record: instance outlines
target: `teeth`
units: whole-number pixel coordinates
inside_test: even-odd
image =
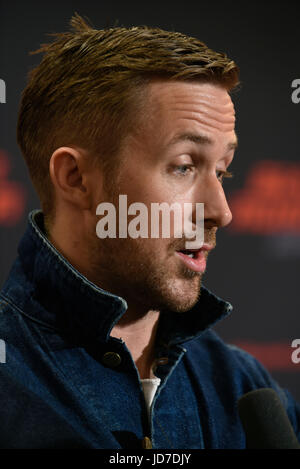
[[[190,252],[186,250],[181,250],[183,251],[179,251],[181,252],[187,256],[191,258],[195,258],[196,256],[196,252]]]

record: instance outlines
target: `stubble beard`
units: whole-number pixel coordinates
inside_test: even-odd
[[[128,303],[132,302],[139,305],[141,309],[145,310],[185,312],[193,307],[200,297],[202,277],[202,273],[195,272],[186,267],[179,259],[171,258],[176,257],[171,240],[167,240],[160,247],[161,251],[160,255],[156,248],[159,244],[146,242],[152,240],[139,238],[113,239],[108,238],[102,239],[97,238],[95,229],[98,219],[95,217],[95,223],[90,238],[90,264],[94,273],[94,278],[100,279],[97,283],[101,288],[121,297]],[[107,183],[105,187],[108,199],[117,207],[119,194],[122,190],[119,186],[120,169],[115,171],[114,185]],[[169,251],[166,250],[169,243]]]
[[[135,239],[98,239],[94,233],[94,239],[90,250],[91,256],[91,264],[94,278],[99,279],[98,286],[124,299],[129,303],[139,304],[141,308],[150,310],[183,312],[192,308],[199,298],[201,289],[202,274],[189,270],[175,254],[175,250],[166,253],[166,243],[162,244],[160,252],[147,248],[147,240],[139,238]]]

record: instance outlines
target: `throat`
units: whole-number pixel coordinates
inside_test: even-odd
[[[155,358],[154,349],[155,351],[155,342],[159,316],[159,312],[157,311],[147,317],[149,318],[143,318],[142,322],[138,321],[134,322],[122,323],[122,325],[116,325],[111,332],[111,336],[121,339],[126,345],[138,370],[141,379],[146,379],[154,377],[152,370],[153,363]]]

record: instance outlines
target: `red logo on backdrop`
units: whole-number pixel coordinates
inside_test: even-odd
[[[227,229],[237,232],[245,232],[249,234],[259,234],[263,235],[270,234],[290,233],[294,234],[300,232],[300,163],[290,163],[267,160],[258,163],[249,171],[244,188],[230,194],[229,199],[229,205],[233,215],[233,220]]]
[[[26,193],[24,188],[19,183],[9,180],[9,175],[11,167],[8,155],[4,150],[0,150],[0,226],[12,226],[18,223],[24,214]]]
[[[259,360],[261,364],[265,366],[268,370],[277,371],[299,372],[299,367],[295,366],[297,362],[293,362],[292,357],[293,349],[289,343],[279,342],[251,342],[234,340],[232,343],[246,351],[252,355]]]

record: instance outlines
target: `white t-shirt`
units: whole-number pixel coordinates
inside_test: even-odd
[[[156,377],[157,378],[142,379],[141,381],[144,393],[146,405],[147,407],[148,415],[149,421],[150,419],[150,413],[151,405],[157,389],[161,381],[161,379]]]

